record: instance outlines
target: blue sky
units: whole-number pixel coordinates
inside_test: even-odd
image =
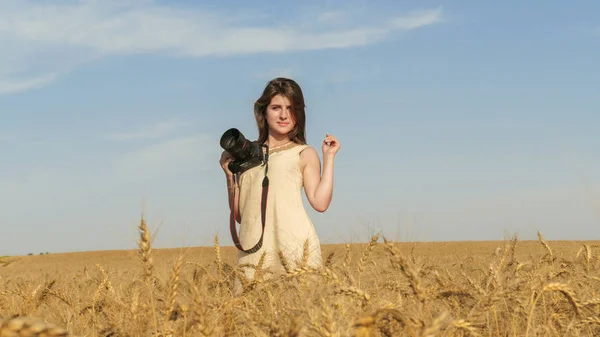
[[[309,211],[323,243],[364,241],[378,229],[393,240],[497,240],[516,232],[523,239],[534,239],[538,229],[548,239],[597,239],[600,233],[600,139],[597,135],[600,122],[599,68],[600,52],[600,3],[593,1],[496,2],[410,1],[308,1],[299,3],[226,1],[218,2],[123,0],[49,2],[5,0],[0,3],[0,144],[3,156],[0,168],[0,254],[16,254],[135,248],[142,201],[151,228],[158,231],[156,247],[211,245],[214,234],[219,233],[222,244],[231,245],[224,174],[218,164],[220,135],[229,127],[237,127],[251,139],[257,136],[251,108],[267,81],[276,76],[291,76],[302,85],[307,101],[307,134],[309,144],[318,148],[326,132],[337,136],[343,146],[336,159],[334,199],[326,214]]]

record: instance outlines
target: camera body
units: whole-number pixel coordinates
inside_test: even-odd
[[[220,146],[234,157],[228,166],[229,170],[234,174],[240,174],[251,168],[264,164],[268,160],[268,149],[266,145],[262,145],[255,141],[247,140],[239,130],[235,128],[232,128],[224,132],[220,140]],[[266,151],[263,151],[263,147],[267,149]]]

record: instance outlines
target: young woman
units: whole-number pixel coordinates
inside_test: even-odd
[[[304,208],[302,194],[303,187],[311,207],[320,212],[326,212],[332,199],[334,171],[334,159],[341,146],[335,136],[327,134],[322,143],[323,169],[321,174],[321,163],[317,151],[306,144],[305,127],[305,106],[303,94],[300,87],[295,81],[285,78],[275,78],[268,83],[261,96],[254,105],[254,112],[259,134],[257,142],[268,145],[269,153],[267,174],[269,182],[264,233],[262,246],[257,252],[247,253],[238,250],[238,264],[258,264],[263,252],[267,253],[262,265],[275,273],[284,271],[279,254],[283,255],[290,268],[295,268],[302,260],[305,241],[308,240],[309,257],[307,262],[309,266],[319,268],[322,264],[322,259],[319,240],[314,227]],[[254,246],[259,240],[262,234],[261,211],[262,181],[265,175],[265,166],[255,167],[244,172],[236,179],[227,166],[233,157],[224,151],[221,156],[220,163],[226,175],[230,209],[234,206],[237,221],[240,225],[239,241],[245,250]],[[247,279],[253,279],[254,269],[245,268]]]

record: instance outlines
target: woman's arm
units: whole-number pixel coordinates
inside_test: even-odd
[[[236,219],[235,220],[239,223],[241,223],[241,217],[239,213],[239,190],[233,173],[229,170],[228,165],[233,159],[231,155],[225,151],[223,151],[220,158],[219,162],[226,176],[227,185],[228,193],[228,202],[230,211],[235,208]]]
[[[322,143],[323,159],[323,171],[321,176],[321,168],[319,158],[315,149],[309,147],[301,152],[301,161],[303,169],[303,176],[306,195],[312,207],[319,212],[325,212],[331,203],[333,191],[334,169],[334,158],[336,154],[340,149],[340,145],[336,137],[327,134]]]
[[[325,154],[323,158],[323,172],[321,176],[321,162],[315,149],[309,147],[302,151],[300,155],[303,168],[303,176],[305,192],[310,205],[318,212],[325,212],[331,203],[333,191],[334,154]]]
[[[239,223],[241,223],[241,217],[239,211],[239,190],[238,186],[235,182],[234,176],[226,176],[227,180],[228,198],[229,207],[230,211],[235,207],[235,216],[236,216],[235,220]]]

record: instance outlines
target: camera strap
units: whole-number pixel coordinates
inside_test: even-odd
[[[238,236],[236,226],[236,219],[235,204],[232,208],[230,215],[230,230],[233,241],[238,250],[249,254],[257,252],[262,246],[263,240],[266,221],[266,211],[269,181],[267,174],[268,172],[268,146],[263,145],[266,149],[265,160],[265,164],[264,177],[262,182],[261,205],[261,221],[262,229],[261,235],[257,244],[253,247],[249,249],[243,249]]]

